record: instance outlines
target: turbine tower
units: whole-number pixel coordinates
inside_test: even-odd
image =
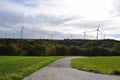
[[[24,27],[22,27],[21,30],[21,36],[20,36],[22,40],[23,38]]]
[[[7,38],[7,32],[5,32],[5,37],[3,38]]]
[[[86,32],[88,31],[83,32],[84,34],[83,38],[85,41],[86,37]]]
[[[100,28],[100,24],[99,24],[97,29],[97,33],[96,40],[98,40],[99,36],[100,29],[98,28]]]
[[[106,34],[104,34],[104,39],[106,39]]]
[[[96,29],[97,33],[96,40],[100,39],[99,38],[99,32],[103,35],[102,31],[100,31],[100,25],[99,23],[97,30]]]

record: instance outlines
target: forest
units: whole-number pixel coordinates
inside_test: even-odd
[[[70,39],[61,40],[57,40],[41,39],[0,39],[0,55],[13,56],[120,56],[120,41],[114,40],[108,40],[110,39],[102,40],[90,40],[74,39],[70,40]]]

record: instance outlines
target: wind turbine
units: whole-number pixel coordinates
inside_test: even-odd
[[[100,31],[100,25],[99,23],[97,30],[97,34],[96,38],[98,41],[99,36],[99,32],[103,35],[102,31]]]
[[[98,25],[97,32],[96,40],[98,40],[98,39],[99,27],[101,25]]]
[[[22,27],[21,30],[21,40],[23,37],[24,27]]]
[[[15,33],[12,33],[12,37],[14,40],[15,36]]]
[[[86,35],[87,31],[82,32],[84,33],[83,39],[85,40],[86,39]]]
[[[7,38],[7,34],[8,35],[6,31],[5,33],[5,37],[3,38]]]
[[[106,39],[106,34],[104,34],[104,39]]]
[[[99,36],[99,31],[102,35],[102,32],[100,30],[100,25],[99,23],[97,30],[96,29],[97,33],[96,40],[98,40]]]
[[[50,34],[50,38],[52,41],[53,37],[53,33]]]

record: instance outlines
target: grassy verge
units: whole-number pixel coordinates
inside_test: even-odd
[[[116,56],[118,57],[98,57],[84,58],[80,58],[72,59],[71,63],[73,68],[76,68],[80,70],[88,71],[97,73],[108,74],[120,75],[120,56]]]
[[[37,70],[56,60],[62,58],[62,57],[55,56],[53,57],[54,56],[48,57],[34,57],[20,56],[0,56],[0,80],[20,80],[24,77]]]

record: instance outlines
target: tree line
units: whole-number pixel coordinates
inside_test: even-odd
[[[99,46],[91,47],[83,47],[71,45],[70,46],[63,44],[58,44],[57,42],[50,40],[36,40],[28,39],[24,40],[12,39],[0,39],[0,55],[15,56],[120,56],[120,47],[118,43],[113,47],[114,46],[108,47]]]

